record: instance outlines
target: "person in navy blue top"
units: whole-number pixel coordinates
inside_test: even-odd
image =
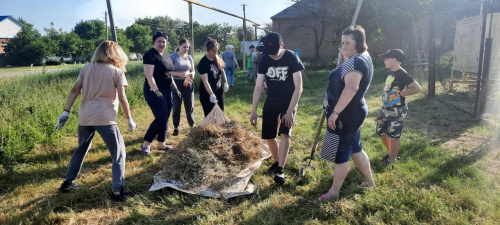
[[[153,36],[153,41],[154,47],[144,54],[143,59],[143,65],[145,76],[143,90],[145,98],[155,118],[150,125],[144,137],[144,142],[141,146],[142,153],[148,157],[151,153],[150,146],[156,136],[158,142],[157,149],[160,150],[171,150],[172,146],[166,146],[165,143],[167,137],[168,123],[172,107],[172,92],[171,88],[172,82],[172,72],[174,69],[173,63],[168,54],[163,54],[168,41],[168,36],[162,32],[156,32]]]
[[[370,167],[369,159],[366,153],[362,150],[360,135],[360,128],[368,114],[368,108],[364,98],[365,93],[370,85],[373,75],[373,64],[367,50],[365,31],[360,25],[346,27],[342,34],[341,52],[345,60],[338,68],[330,72],[323,105],[328,122],[321,152],[321,157],[325,160],[335,163],[335,168],[333,176],[333,184],[327,193],[322,195],[318,200],[321,201],[339,198],[339,193],[342,185],[349,171],[349,161],[351,156],[364,177],[365,185],[376,188]]]
[[[277,33],[269,33],[260,43],[258,49],[264,53],[258,64],[258,73],[255,87],[253,95],[253,104],[252,113],[250,119],[251,124],[255,126],[257,123],[257,109],[262,92],[264,77],[267,79],[267,97],[263,107],[262,118],[262,139],[266,140],[275,162],[267,171],[269,173],[274,173],[274,181],[277,183],[285,183],[284,166],[289,152],[291,132],[294,125],[295,117],[299,99],[302,92],[302,81],[301,72],[304,68],[303,64],[294,52],[289,50],[283,49],[284,46],[281,35]],[[276,137],[277,133],[281,140],[279,146]]]

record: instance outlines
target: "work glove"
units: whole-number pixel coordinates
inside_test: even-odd
[[[224,86],[224,92],[227,92],[229,90],[229,86],[228,83],[225,83]]]
[[[69,112],[65,111],[60,115],[60,118],[59,116],[57,124],[55,128],[59,130],[63,128],[69,119]]]
[[[217,103],[217,99],[215,95],[216,94],[211,94],[210,97],[210,102],[213,103]]]
[[[159,90],[158,90],[154,91],[154,92],[160,101],[163,97],[163,95],[161,91]]]
[[[127,121],[128,123],[129,128],[127,130],[131,132],[132,131],[136,129],[136,124],[133,120],[131,116]]]

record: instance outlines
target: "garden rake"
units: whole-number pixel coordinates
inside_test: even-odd
[[[324,121],[326,117],[325,112],[323,111],[319,126],[317,132],[315,136],[314,143],[313,142],[311,153],[308,164],[304,166],[299,167],[298,175],[301,177],[304,177],[306,173],[306,167],[309,167],[314,156],[315,151],[317,148],[321,131],[322,131]]]

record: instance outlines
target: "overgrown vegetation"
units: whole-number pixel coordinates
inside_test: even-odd
[[[100,138],[96,137],[92,148],[87,156],[78,181],[83,187],[74,193],[60,194],[57,189],[62,181],[72,152],[76,146],[78,99],[73,108],[68,124],[59,132],[54,129],[55,124],[77,75],[77,71],[54,73],[18,78],[1,79],[0,109],[3,114],[0,119],[2,158],[6,155],[19,163],[9,171],[0,168],[0,224],[111,224],[379,224],[496,224],[500,217],[499,173],[487,172],[484,168],[498,168],[499,125],[471,121],[469,115],[442,102],[466,98],[459,92],[444,95],[440,92],[434,99],[421,94],[409,98],[410,113],[404,130],[401,157],[393,170],[385,170],[379,157],[386,152],[382,143],[375,133],[375,119],[378,114],[382,79],[385,69],[378,69],[367,97],[370,113],[362,129],[363,146],[370,158],[378,190],[365,190],[357,187],[363,180],[361,174],[353,165],[341,191],[341,202],[319,203],[314,200],[327,191],[332,181],[333,166],[316,155],[304,178],[296,176],[299,167],[306,162],[320,118],[322,97],[325,87],[325,78],[329,70],[308,71],[309,82],[304,83],[304,89],[297,115],[297,125],[294,129],[290,156],[285,169],[287,183],[281,186],[275,185],[264,171],[272,162],[267,160],[252,178],[252,183],[259,185],[258,191],[252,195],[239,197],[226,201],[184,194],[170,189],[147,193],[153,177],[163,165],[159,164],[162,152],[154,150],[151,158],[141,156],[140,147],[142,137],[153,117],[142,95],[143,73],[140,64],[130,66],[127,75],[129,86],[126,91],[138,129],[132,133],[126,132],[126,121],[121,114],[118,119],[127,147],[126,188],[138,194],[128,202],[119,204],[108,201],[111,188],[111,162],[107,148]],[[253,129],[249,123],[253,84],[244,84],[245,71],[238,71],[235,86],[228,91],[226,101],[226,113],[231,119],[260,133],[260,125]],[[178,145],[188,134],[187,124],[182,115],[180,136],[168,138],[167,144]],[[202,119],[201,105],[195,100],[195,116],[198,122]]]

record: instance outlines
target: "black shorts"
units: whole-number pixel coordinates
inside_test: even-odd
[[[283,121],[281,121],[282,117],[285,115],[287,110],[289,106],[289,102],[284,104],[265,104],[263,108],[262,121],[262,139],[274,139],[277,135],[284,134],[291,136],[292,129],[286,127]],[[292,113],[294,120],[296,115],[297,107],[295,107]]]

